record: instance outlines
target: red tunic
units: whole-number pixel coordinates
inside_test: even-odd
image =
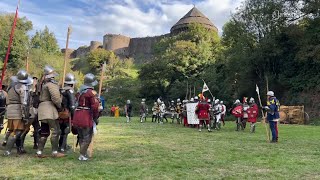
[[[93,125],[93,119],[95,119],[99,118],[99,102],[96,96],[96,92],[95,91],[91,89],[87,89],[85,93],[79,94],[80,93],[77,94],[78,100],[78,106],[74,114],[73,121],[72,121],[74,126],[79,127],[87,128],[88,127],[92,127]]]
[[[198,116],[199,120],[209,120],[209,113],[210,105],[208,103],[204,102],[199,102],[196,108],[196,112]]]
[[[259,113],[257,112],[259,111],[258,106],[257,104],[252,105],[254,106],[249,106],[251,107],[247,110],[248,116],[248,122],[256,123]]]

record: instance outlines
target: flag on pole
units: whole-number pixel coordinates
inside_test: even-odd
[[[204,81],[203,90],[202,88],[202,93],[207,92],[205,91],[209,91],[209,89],[206,83]]]

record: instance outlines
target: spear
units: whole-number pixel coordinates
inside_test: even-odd
[[[20,0],[18,2],[18,4],[16,10],[16,11],[13,24],[12,27],[10,37],[8,44],[8,46],[4,62],[3,69],[2,67],[2,72],[0,84],[0,89],[2,89],[2,86],[4,78],[7,65],[10,53],[11,47],[13,41],[14,33],[15,30],[18,17],[18,12],[20,4]]]
[[[66,73],[67,61],[68,57],[67,55],[69,40],[71,32],[71,26],[69,26],[68,29],[67,36],[66,47],[64,57],[64,68],[63,75],[62,84],[62,88],[64,85],[65,77]]]
[[[270,134],[265,121],[265,116],[263,110],[264,109],[261,109],[263,120],[266,131],[267,138],[267,142],[270,142]],[[262,106],[260,95],[259,88],[256,83],[256,90],[258,97],[260,105],[261,108]]]
[[[102,66],[99,85],[98,97],[100,98],[101,96],[103,82],[105,70],[106,70],[106,62],[104,62],[103,66]],[[90,158],[93,156],[94,140],[94,136],[93,134],[92,140],[89,146],[89,152],[88,154]]]

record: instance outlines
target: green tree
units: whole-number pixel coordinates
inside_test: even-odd
[[[10,56],[9,54],[8,66],[9,70],[12,69],[17,69],[21,67],[24,63],[27,53],[29,44],[29,40],[28,33],[32,28],[32,22],[23,17],[24,18],[18,18],[14,36],[13,43],[11,49]],[[6,52],[8,47],[8,43],[10,36],[12,26],[14,19],[14,14],[3,14],[5,15],[0,15],[0,40],[1,38],[0,45],[0,57],[3,61],[5,58]]]
[[[51,54],[59,53],[60,51],[60,49],[58,45],[57,40],[53,32],[50,32],[49,28],[46,25],[45,28],[43,31],[36,31],[35,35],[31,38],[31,46],[32,48],[41,49],[45,52]]]

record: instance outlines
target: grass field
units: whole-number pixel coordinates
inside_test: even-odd
[[[243,132],[236,132],[234,123],[228,122],[222,130],[209,133],[205,131],[201,132],[191,128],[184,128],[180,125],[167,123],[162,125],[149,122],[142,124],[138,122],[138,118],[134,118],[132,123],[126,124],[124,118],[117,119],[111,118],[102,118],[99,127],[99,133],[96,137],[93,159],[87,162],[79,162],[76,157],[80,154],[69,152],[67,157],[59,159],[48,158],[42,159],[35,158],[35,152],[32,148],[32,140],[30,136],[26,139],[28,155],[16,156],[15,152],[11,158],[0,156],[0,179],[288,179],[320,179],[320,152],[319,147],[320,127],[310,126],[280,125],[279,130],[280,142],[276,144],[266,143],[265,130],[263,125],[259,123],[255,134],[250,134],[247,130]],[[46,153],[50,153],[51,146],[49,141],[46,146]],[[71,136],[68,141],[73,142]]]

